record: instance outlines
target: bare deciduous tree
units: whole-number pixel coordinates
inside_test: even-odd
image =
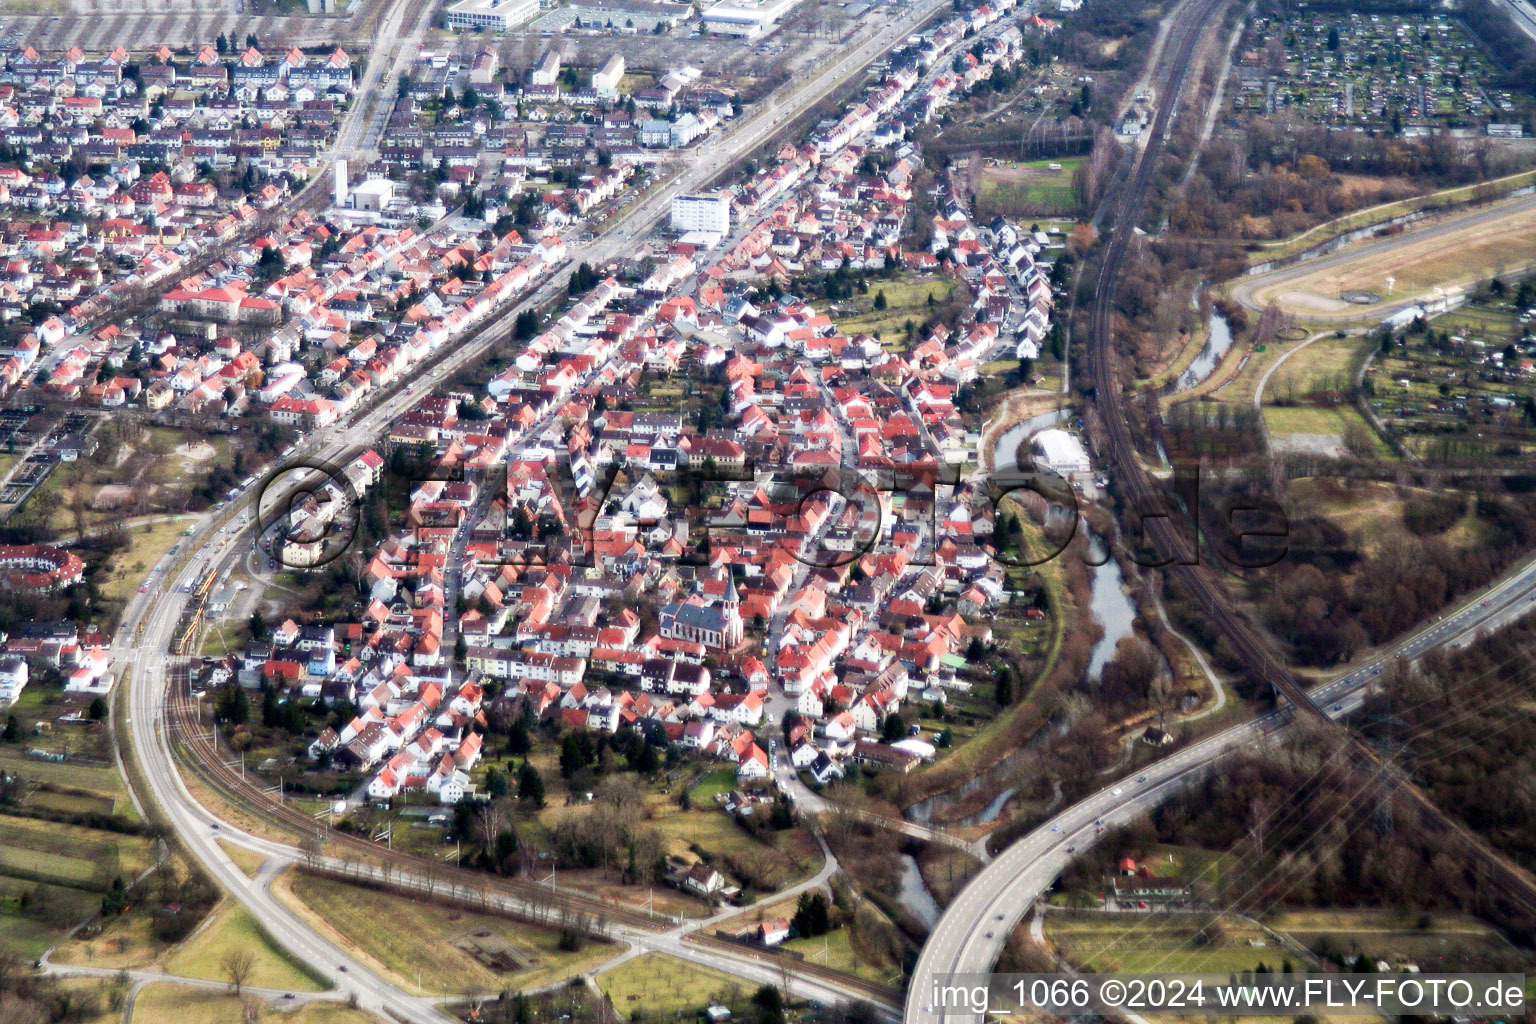
[[[253,972],[255,961],[254,953],[243,950],[229,950],[220,960],[221,969],[228,980],[232,990],[238,996]]]

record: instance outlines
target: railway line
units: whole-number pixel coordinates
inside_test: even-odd
[[[206,783],[248,812],[299,836],[317,836],[334,848],[363,862],[374,861],[469,891],[488,890],[526,905],[551,906],[623,928],[656,934],[688,923],[671,917],[649,913],[568,890],[555,890],[537,881],[494,876],[412,854],[380,847],[376,842],[331,828],[231,767],[216,748],[207,726],[202,723],[197,700],[191,696],[187,660],[169,666],[167,714],[173,749],[194,765]],[[884,1006],[900,1006],[901,990],[778,951],[751,947],[699,931],[682,934],[682,940],[724,955],[750,958],[795,976],[818,980]]]
[[[1143,520],[1147,538],[1205,616],[1228,639],[1254,678],[1285,697],[1296,710],[1341,732],[1363,765],[1375,771],[1385,771],[1427,818],[1460,842],[1475,868],[1499,886],[1506,905],[1536,924],[1536,878],[1437,807],[1423,791],[1381,755],[1332,718],[1314,701],[1259,631],[1238,614],[1208,568],[1201,564],[1197,538],[1192,548],[1171,517],[1147,516]],[[1145,203],[1170,122],[1176,108],[1198,31],[1186,31],[1176,47],[1177,55],[1165,101],[1154,120],[1153,133],[1139,163],[1113,207],[1114,230],[1106,248],[1091,304],[1088,343],[1088,370],[1111,472],[1131,508],[1148,511],[1169,506],[1168,496],[1141,464],[1116,373],[1116,356],[1112,336],[1115,285]],[[1207,2],[1191,20],[1197,27],[1211,22],[1220,2]]]
[[[237,799],[238,806],[300,836],[322,835],[324,842],[346,852],[404,868],[426,870],[468,886],[491,886],[506,895],[525,900],[533,896],[545,903],[553,902],[573,912],[603,917],[611,923],[648,931],[662,930],[676,923],[669,917],[650,914],[567,890],[552,890],[533,881],[501,878],[439,862],[425,857],[380,847],[377,843],[332,828],[269,792],[266,788],[234,769],[220,756],[206,727],[201,723],[197,702],[191,696],[184,668],[171,674],[167,716],[174,746],[226,797]]]
[[[777,966],[781,964],[792,963],[794,972],[831,983],[880,1005],[900,1006],[903,998],[903,989],[866,980],[808,960],[797,959],[780,952],[760,947],[753,947],[696,931],[686,934],[685,941],[717,951],[747,957]]]

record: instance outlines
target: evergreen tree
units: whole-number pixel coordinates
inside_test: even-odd
[[[784,1002],[782,994],[778,988],[770,984],[765,984],[759,988],[752,998],[753,1005],[757,1008],[759,1024],[782,1024],[785,1020]]]
[[[1005,707],[1012,704],[1014,698],[1011,672],[1007,667],[1003,667],[999,672],[996,680],[995,699],[998,704]]]
[[[249,704],[243,688],[237,684],[229,684],[225,689],[219,701],[217,709],[218,716],[224,723],[237,726],[247,723],[249,716]]]
[[[508,734],[507,748],[509,753],[516,756],[525,756],[531,747],[531,738],[526,718],[521,716],[514,721]]]
[[[654,775],[660,767],[660,758],[655,747],[648,743],[643,742],[636,761],[636,771],[646,775]]]
[[[813,937],[825,934],[830,928],[830,914],[825,896],[819,892],[801,894],[791,923],[798,937]]]
[[[509,789],[509,783],[504,773],[494,766],[487,770],[485,783],[487,791],[492,798],[499,798],[508,795]]]
[[[270,685],[264,684],[261,689],[262,697],[262,725],[266,728],[275,728],[282,720],[282,711],[278,698],[276,688]]]
[[[126,910],[129,904],[128,894],[121,876],[116,876],[109,890],[102,897],[101,912],[103,917],[114,917]]]
[[[533,765],[525,760],[519,770],[518,783],[518,793],[519,799],[537,808],[543,808],[545,804],[545,793],[541,774]]]

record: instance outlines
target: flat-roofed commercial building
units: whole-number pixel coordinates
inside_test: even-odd
[[[488,29],[493,31],[504,32],[516,27],[531,18],[539,9],[538,0],[460,0],[446,9],[446,24],[449,29],[460,30]]]
[[[703,27],[710,33],[755,38],[772,30],[780,19],[795,7],[799,0],[765,0],[756,4],[743,0],[727,0],[706,9],[703,14]]]

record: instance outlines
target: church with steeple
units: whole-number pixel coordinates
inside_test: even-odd
[[[686,599],[664,605],[660,610],[659,623],[661,636],[671,639],[699,643],[710,649],[728,651],[742,643],[744,633],[738,594],[734,584],[727,574],[723,593],[716,601],[709,598],[701,581],[695,581],[695,586]]]

